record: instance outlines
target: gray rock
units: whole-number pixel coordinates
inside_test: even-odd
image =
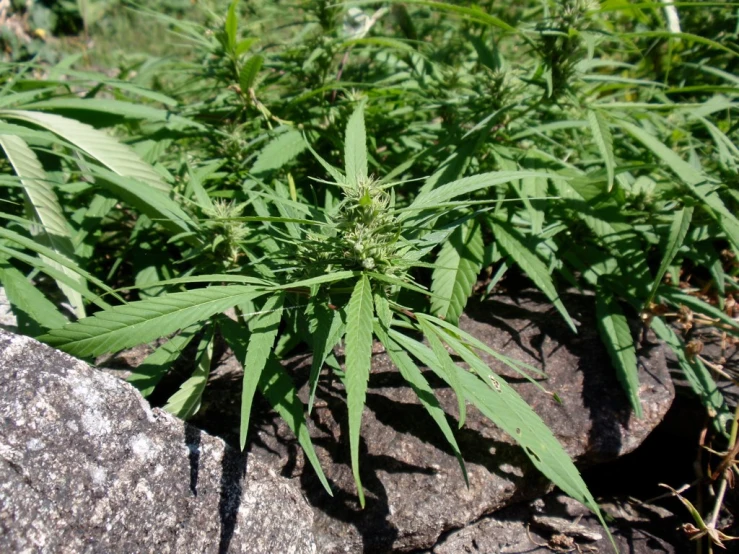
[[[550,487],[510,438],[470,406],[465,427],[455,433],[468,468],[470,487],[466,487],[457,463],[437,428],[378,345],[374,358],[362,428],[360,459],[367,504],[364,510],[359,507],[350,466],[344,391],[338,381],[321,380],[310,428],[319,457],[335,492],[333,499],[326,494],[296,444],[286,425],[273,415],[253,416],[252,452],[299,481],[315,510],[315,531],[320,553],[405,551],[431,547],[443,532],[464,526],[517,501],[540,496]],[[634,450],[661,420],[675,397],[661,345],[651,343],[639,351],[641,398],[645,417],[635,420],[595,329],[593,298],[572,295],[563,299],[569,311],[579,322],[579,334],[574,336],[546,301],[535,295],[514,300],[502,298],[467,308],[470,316],[462,319],[461,326],[503,354],[543,369],[549,378],[541,383],[563,400],[561,405],[495,360],[488,360],[492,368],[508,379],[550,427],[570,455],[583,465],[609,460]],[[235,439],[240,381],[238,365],[232,360],[221,368],[204,401],[207,410],[197,418],[198,424],[231,440]],[[286,362],[301,386],[301,398],[307,399],[306,379],[311,360],[307,356]],[[457,404],[452,392],[425,372],[445,410],[454,418]]]
[[[462,529],[453,531],[444,536],[427,554],[543,554],[559,551],[603,553],[613,550],[598,520],[583,507],[562,494],[553,494],[529,504],[521,504],[505,508]],[[673,514],[659,507],[621,499],[614,499],[600,504],[602,509],[611,519],[609,527],[620,553],[639,554],[650,554],[655,553],[674,554],[692,551],[684,537],[678,535],[678,521]]]
[[[316,546],[312,531],[313,513],[294,485],[251,456],[245,456],[214,438],[158,409],[152,410],[133,387],[31,339],[0,331],[0,552],[211,553],[315,553]]]

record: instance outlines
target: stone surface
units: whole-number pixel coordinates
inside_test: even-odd
[[[453,531],[444,536],[427,554],[542,554],[560,551],[603,553],[614,551],[598,520],[583,507],[562,494],[552,494],[531,503],[511,506],[482,519],[462,529]],[[680,522],[673,514],[660,507],[618,499],[600,503],[602,510],[612,518],[609,528],[621,554],[680,554],[694,551],[676,529]]]
[[[468,469],[470,485],[467,489],[456,461],[442,436],[379,346],[375,352],[363,421],[360,461],[367,502],[365,509],[359,508],[349,462],[344,393],[339,381],[321,380],[310,427],[318,455],[335,492],[333,499],[324,492],[285,424],[273,415],[253,416],[251,451],[300,482],[315,511],[315,531],[320,553],[405,551],[431,547],[442,533],[463,526],[516,501],[533,498],[547,491],[549,486],[511,439],[470,406],[465,427],[456,433]],[[499,352],[542,369],[548,378],[540,383],[562,399],[561,405],[495,360],[488,360],[492,368],[507,379],[548,424],[570,455],[583,465],[604,461],[634,450],[662,418],[674,397],[662,347],[652,342],[639,352],[641,395],[644,419],[635,420],[596,332],[592,297],[564,296],[564,304],[579,323],[579,335],[574,335],[546,301],[535,294],[514,299],[500,298],[469,308],[460,325]],[[209,388],[198,424],[230,440],[236,440],[240,379],[239,367],[232,359],[221,368]],[[304,356],[287,362],[301,389],[302,400],[307,400],[306,382],[310,359]],[[456,398],[429,373],[425,374],[452,420],[456,413]]]
[[[317,547],[312,533],[313,515],[296,486],[253,457],[246,457],[221,441],[157,409],[152,410],[133,387],[33,340],[0,330],[0,552],[170,553],[315,553]]]

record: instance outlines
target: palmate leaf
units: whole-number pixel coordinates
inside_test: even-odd
[[[674,214],[664,251],[663,257],[654,280],[652,288],[644,305],[646,308],[652,302],[666,272],[676,255],[678,251],[682,246],[689,229],[694,209],[687,206]]]
[[[251,169],[251,173],[257,175],[278,169],[282,167],[305,150],[307,145],[301,132],[293,130],[289,130],[278,135],[265,146],[258,156],[256,161]]]
[[[43,242],[54,251],[71,260],[75,259],[70,229],[49,179],[35,154],[20,137],[9,135],[0,135],[0,146],[5,152],[16,173],[21,179],[28,205],[43,234]],[[69,301],[78,319],[86,316],[82,296],[78,291],[57,280],[57,284]],[[81,287],[85,287],[85,281],[80,275],[44,256],[40,256],[42,260],[71,278]]]
[[[408,354],[398,343],[390,339],[383,327],[376,324],[374,328],[376,334],[385,348],[388,355],[399,371],[404,379],[414,391],[423,406],[438,426],[451,448],[461,468],[465,482],[469,487],[469,482],[465,464],[452,429],[447,420],[446,415],[431,387],[415,363]]]
[[[483,361],[461,344],[455,344],[453,348],[473,369],[477,375],[471,373],[455,365],[457,375],[466,396],[481,412],[519,443],[536,468],[567,494],[587,507],[595,513],[606,531],[610,536],[598,506],[583,480],[579,472],[559,442],[546,425],[527,403],[501,378],[493,373]],[[418,341],[394,331],[390,331],[391,337],[429,368],[434,370],[434,354],[429,348]]]
[[[265,293],[248,286],[233,285],[229,286],[217,286],[166,295],[111,308],[59,329],[53,330],[38,339],[75,356],[80,357],[94,356],[118,351],[140,344],[149,342],[201,322],[242,302],[254,299]]]
[[[145,162],[128,146],[120,143],[105,133],[85,124],[54,114],[21,110],[0,110],[0,117],[25,121],[44,128],[56,134],[65,139],[118,175],[135,178],[166,194],[170,194],[170,186],[163,181],[159,175],[150,165]]]
[[[359,446],[361,421],[366,399],[366,392],[371,368],[373,321],[373,305],[371,285],[366,275],[361,275],[355,286],[346,309],[347,318],[345,344],[345,355],[346,373],[345,384],[347,396],[350,450],[353,473],[357,488],[360,505],[364,508],[365,500],[359,470]]]
[[[240,444],[241,450],[245,447],[253,398],[263,370],[271,354],[282,317],[282,308],[284,301],[284,293],[279,293],[268,298],[257,316],[252,319],[249,324],[250,336],[245,359],[240,361],[244,369],[241,404],[240,435]]]
[[[617,376],[627,396],[637,418],[642,418],[642,410],[639,398],[639,388],[637,358],[633,338],[627,320],[615,298],[602,288],[596,296],[596,316],[601,337],[609,353],[612,362],[616,370]]]
[[[182,419],[187,420],[197,413],[201,404],[202,395],[205,389],[210,373],[213,351],[213,341],[214,329],[212,325],[200,340],[195,358],[198,362],[191,377],[187,379],[169,399],[164,407],[165,410]]]
[[[604,163],[606,167],[608,178],[608,190],[611,191],[614,182],[615,174],[615,157],[613,147],[613,138],[608,123],[603,115],[600,111],[592,109],[588,111],[588,120],[597,146],[603,158]]]
[[[437,296],[431,297],[431,309],[435,315],[452,323],[457,323],[471,293],[482,266],[482,260],[484,252],[483,239],[480,225],[473,219],[460,226],[450,235],[449,239],[442,247],[436,260],[435,267],[432,277],[431,291]]]
[[[345,151],[345,171],[348,184],[356,188],[359,183],[367,182],[368,172],[368,168],[366,146],[366,137],[364,117],[364,104],[360,103],[355,110],[349,120],[346,128]]]
[[[524,272],[549,299],[560,313],[573,331],[577,332],[575,325],[559,297],[548,270],[541,260],[524,242],[517,232],[507,224],[491,221],[491,226],[497,242],[519,266]]]
[[[304,416],[304,407],[298,396],[295,386],[286,370],[275,359],[269,359],[261,375],[258,387],[261,392],[294,433],[306,456],[328,494],[333,496],[332,492],[314,449]],[[219,327],[226,341],[238,360],[246,359],[247,351],[247,339],[241,325],[223,316],[219,321]]]

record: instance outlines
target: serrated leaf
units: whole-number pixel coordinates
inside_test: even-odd
[[[390,339],[381,325],[375,325],[375,332],[385,348],[391,360],[396,366],[404,379],[411,387],[424,407],[440,429],[456,458],[462,471],[465,482],[469,487],[469,481],[464,461],[452,429],[447,420],[446,415],[427,380],[408,354],[398,343]]]
[[[200,340],[195,357],[197,365],[191,377],[187,379],[169,399],[164,407],[165,410],[184,420],[191,418],[200,408],[202,396],[208,381],[212,361],[214,329],[212,325]]]
[[[726,424],[732,417],[721,391],[705,365],[697,357],[689,358],[685,351],[685,344],[666,323],[659,318],[653,318],[651,328],[659,338],[671,348],[689,384],[711,416],[714,417],[715,427],[720,433],[726,434]]]
[[[0,117],[22,120],[42,127],[56,134],[65,139],[118,175],[135,178],[168,195],[171,189],[151,166],[145,162],[129,147],[120,143],[105,133],[85,124],[54,114],[21,110],[0,110]]]
[[[464,178],[445,184],[437,188],[432,189],[425,193],[419,194],[408,208],[399,210],[399,219],[404,220],[421,210],[430,209],[439,204],[443,204],[458,196],[471,193],[481,189],[506,184],[512,181],[525,178],[551,178],[551,174],[533,171],[495,171]]]
[[[39,255],[39,259],[7,247],[0,243],[0,251],[29,265],[45,273],[54,279],[64,283],[78,292],[85,298],[103,308],[107,308],[108,304],[89,291],[86,286],[79,285],[78,281],[68,276],[65,272],[57,271],[54,267],[40,259],[41,256],[48,258],[57,264],[80,275],[85,279],[99,287],[114,298],[123,301],[122,297],[111,288],[91,274],[82,269],[78,265],[67,258],[27,237],[0,227],[0,237],[17,244]]]
[[[226,36],[229,51],[233,52],[235,48],[238,29],[238,16],[236,10],[239,0],[233,0],[229,6],[226,18],[224,24],[224,29]]]
[[[484,250],[481,228],[477,221],[471,220],[456,228],[442,247],[436,260],[432,278],[431,292],[436,296],[431,298],[431,310],[436,316],[452,323],[456,324],[472,292],[479,273],[481,269]]]
[[[603,115],[600,111],[599,110],[588,110],[588,121],[596,144],[603,158],[604,163],[606,167],[608,178],[608,191],[612,191],[615,175],[615,157],[613,147],[613,138],[608,123]]]
[[[524,242],[521,236],[511,227],[501,222],[490,221],[497,242],[500,246],[519,266],[524,272],[549,299],[561,314],[572,330],[577,333],[575,325],[559,297],[548,270],[539,257]]]
[[[374,292],[373,296],[374,298],[375,312],[379,322],[385,329],[389,329],[391,326],[393,316],[389,301],[383,288],[380,288]]]
[[[423,332],[424,336],[429,343],[435,358],[436,363],[428,367],[434,370],[448,383],[455,393],[458,403],[459,420],[458,422],[459,428],[463,428],[466,418],[466,412],[465,395],[457,378],[456,369],[456,365],[442,343],[435,329],[424,315],[419,313],[417,314],[418,322]]]
[[[364,508],[365,500],[359,470],[359,446],[361,421],[366,399],[366,392],[371,368],[373,321],[373,306],[371,285],[366,275],[361,275],[355,286],[346,309],[347,319],[345,343],[345,353],[346,375],[345,382],[347,397],[349,428],[349,437],[353,475],[356,483],[360,504]]]
[[[330,164],[315,151],[306,140],[306,144],[308,144],[308,148],[312,154],[321,165],[334,180],[337,184],[341,185],[345,185],[347,181],[346,177],[341,173],[341,171]]]
[[[203,131],[207,128],[202,124],[174,114],[169,111],[153,107],[149,105],[106,98],[55,98],[32,103],[22,106],[27,110],[53,111],[60,110],[69,110],[87,112],[97,112],[107,115],[115,115],[130,119],[139,119],[176,124],[180,127],[196,127]]]
[[[320,372],[327,359],[344,334],[346,327],[341,311],[329,309],[325,303],[314,298],[311,324],[309,328],[312,335],[312,342],[313,354],[310,374],[309,378],[310,392],[308,407],[308,414],[312,412]]]
[[[260,153],[250,172],[257,175],[278,169],[282,167],[297,156],[306,149],[306,143],[301,132],[294,130],[290,130],[279,135],[269,142]]]
[[[154,340],[203,321],[242,302],[256,298],[264,293],[248,286],[232,285],[228,286],[217,286],[166,295],[111,308],[59,329],[53,330],[38,339],[75,356],[80,357],[94,356],[117,351]]]
[[[248,90],[253,88],[259,73],[264,63],[264,58],[260,55],[254,55],[247,60],[242,67],[239,74],[239,83],[243,93],[247,93]]]
[[[678,251],[682,246],[689,229],[694,209],[686,206],[680,211],[675,213],[672,220],[666,244],[664,250],[664,254],[653,283],[652,288],[644,305],[646,308],[652,302],[666,272],[672,263]]]
[[[156,386],[172,365],[180,356],[185,347],[189,344],[198,328],[197,326],[186,329],[166,342],[149,355],[133,370],[127,380],[132,385],[145,397],[149,396],[154,390]]]
[[[59,202],[49,179],[35,154],[20,137],[9,135],[0,135],[0,143],[16,173],[20,177],[27,202],[34,219],[40,224],[44,243],[57,253],[71,260],[75,259],[74,249],[71,238],[71,232]],[[85,310],[82,296],[78,291],[62,282],[56,282],[67,298],[78,318],[85,317]],[[85,287],[85,281],[79,274],[55,262],[48,257],[42,256],[42,260],[73,279],[81,287]]]
[[[51,301],[46,298],[40,290],[31,283],[25,275],[11,265],[4,263],[0,263],[0,284],[4,289],[18,323],[18,328],[21,333],[33,336],[40,335],[42,330],[46,330],[64,326],[68,321]]]
[[[456,352],[471,365],[477,374],[487,375],[488,382],[456,365],[457,375],[466,396],[481,412],[519,443],[536,468],[571,497],[582,503],[595,513],[606,531],[610,536],[598,506],[574,464],[548,427],[526,402],[501,378],[495,375],[482,360],[462,347]],[[434,356],[431,350],[419,342],[392,330],[390,336],[428,367],[432,368]]]
[[[739,252],[739,221],[734,214],[730,212],[710,184],[710,179],[701,171],[682,159],[678,154],[640,127],[626,122],[619,122],[620,126],[660,158],[666,165],[682,182],[686,184],[693,195],[699,199],[709,208],[709,212],[717,221],[734,247],[735,251]]]
[[[234,50],[235,56],[238,58],[249,50],[259,39],[254,37],[250,37],[242,40],[237,44]]]
[[[616,371],[619,380],[627,396],[637,418],[642,418],[642,410],[639,398],[639,387],[637,359],[634,341],[627,321],[616,299],[601,288],[596,297],[596,314],[599,331]]]
[[[333,496],[332,492],[321,466],[312,443],[306,424],[304,413],[304,407],[298,396],[295,386],[286,370],[275,359],[269,359],[258,383],[258,388],[294,433],[320,481],[329,495]],[[227,318],[220,318],[219,326],[226,341],[237,359],[246,359],[247,344],[242,326]]]
[[[360,103],[355,109],[348,122],[346,130],[345,145],[345,171],[348,184],[356,188],[359,183],[364,183],[367,181],[368,171],[366,137],[364,117],[364,103]]]
[[[712,319],[716,320],[716,323],[723,323],[722,327],[726,332],[735,336],[739,336],[739,322],[723,311],[693,295],[682,292],[677,288],[673,287],[664,286],[659,289],[659,296],[674,306],[678,307],[682,305],[697,313],[702,314]]]
[[[245,359],[241,361],[244,371],[241,404],[240,435],[240,448],[244,449],[246,442],[253,398],[263,370],[272,352],[282,316],[282,308],[284,301],[284,293],[280,293],[268,298],[257,316],[250,321],[249,328],[251,332]]]

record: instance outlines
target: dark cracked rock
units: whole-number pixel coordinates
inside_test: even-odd
[[[0,330],[0,552],[168,553],[239,553],[288,552],[297,554],[317,552],[312,530],[313,514],[294,484],[276,474],[272,468],[225,445],[223,441],[185,424],[159,409],[152,410],[133,387],[36,341]]]
[[[324,378],[319,385],[316,404],[309,426],[320,459],[335,493],[329,498],[304,458],[286,425],[272,414],[253,418],[251,451],[286,475],[300,481],[304,491],[315,510],[315,531],[320,553],[407,551],[431,547],[443,532],[462,527],[512,503],[541,495],[550,487],[510,438],[470,406],[465,427],[455,433],[468,468],[470,487],[466,488],[458,464],[437,428],[377,344],[363,417],[360,461],[367,502],[365,510],[359,507],[350,466],[344,391],[339,382]],[[487,360],[492,368],[507,379],[550,427],[570,455],[582,466],[616,458],[635,449],[661,420],[675,395],[665,363],[664,348],[656,343],[644,344],[639,351],[640,396],[645,416],[635,419],[596,331],[593,297],[570,295],[563,298],[566,306],[578,323],[579,335],[574,335],[546,301],[535,294],[514,299],[501,297],[470,307],[460,326],[499,352],[542,369],[548,378],[540,383],[561,397],[561,405],[496,360]],[[204,401],[207,409],[197,417],[197,424],[230,440],[237,440],[240,375],[232,360],[220,368]],[[426,371],[427,377],[448,414],[454,420],[457,402],[452,392]],[[285,362],[302,388],[299,395],[306,401],[309,356]]]
[[[612,551],[609,541],[598,519],[583,506],[560,493],[554,493],[533,502],[519,504],[505,508],[462,529],[452,531],[445,536],[430,550],[426,550],[422,554],[547,554],[553,552],[603,553]],[[621,554],[685,554],[694,551],[678,530],[680,522],[676,516],[662,507],[624,498],[611,498],[600,502],[601,509],[609,520],[609,530]]]

